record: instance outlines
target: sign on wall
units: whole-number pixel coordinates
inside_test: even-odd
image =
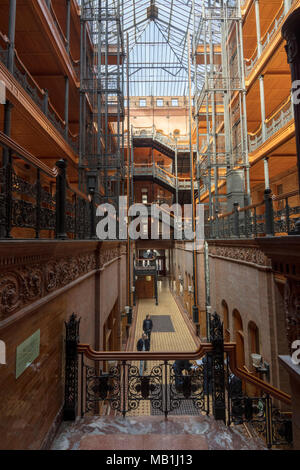
[[[28,338],[21,344],[17,347],[16,352],[16,379],[18,379],[22,374],[34,361],[38,357],[40,353],[40,330],[37,330],[33,335]]]

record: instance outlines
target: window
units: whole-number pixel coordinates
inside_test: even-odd
[[[140,99],[139,102],[139,106],[142,107],[146,107],[146,99]]]
[[[177,107],[178,105],[178,99],[172,99],[171,103],[173,107]]]
[[[157,99],[156,103],[158,107],[162,107],[164,105],[164,101],[161,99]]]

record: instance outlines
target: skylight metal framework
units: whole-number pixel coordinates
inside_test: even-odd
[[[122,18],[122,28],[123,38],[128,32],[130,57],[130,96],[186,96],[188,92],[188,52],[187,41],[188,33],[198,32],[202,7],[208,5],[209,0],[120,0],[120,11]],[[96,8],[99,0],[89,0],[90,8]],[[116,7],[117,0],[108,0],[108,8]],[[116,32],[113,27],[108,37],[109,41],[114,39]],[[156,9],[157,14],[151,14],[151,7]],[[194,69],[192,64],[192,77],[194,74]]]
[[[121,184],[124,178],[124,99],[123,95],[124,81],[124,50],[122,28],[121,1],[96,0],[98,1],[83,0],[81,4],[81,38],[80,123],[80,167],[82,175],[87,175],[87,186],[97,190],[104,187],[104,200],[118,203],[118,197],[121,193]]]
[[[248,155],[247,126],[245,76],[244,70],[241,5],[239,0],[223,1],[211,0],[200,14],[199,21],[195,21],[194,44],[193,43],[196,88],[195,93],[195,117],[197,125],[198,171],[200,182],[200,192],[209,194],[209,215],[211,219],[220,213],[232,210],[234,202],[238,202],[242,208],[250,202],[249,162]],[[219,184],[222,180],[226,180],[227,194],[219,194]],[[200,136],[198,123],[204,120],[206,124],[206,132]]]

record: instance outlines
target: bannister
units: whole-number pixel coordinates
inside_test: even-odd
[[[293,105],[290,97],[284,101],[276,111],[269,117],[265,120],[266,128],[266,140],[267,140],[288,123],[294,119],[294,114]],[[252,152],[261,146],[265,141],[263,137],[262,126],[261,124],[257,131],[253,133],[248,133],[249,139],[249,151]]]
[[[272,195],[270,191],[266,191],[264,200],[258,203],[242,208],[236,206],[234,211],[223,214],[219,214],[206,221],[207,232],[205,237],[214,239],[245,238],[254,238],[258,236],[281,235],[292,235],[298,233],[298,220],[300,220],[300,206],[299,191],[297,190],[278,196]]]
[[[65,138],[65,121],[61,118],[48,97],[48,92],[40,88],[39,86],[19,57],[18,52],[15,50],[14,58],[15,64],[13,75],[35,103],[64,138]],[[69,129],[68,134],[67,143],[71,146],[75,153],[78,153],[78,136],[73,135]],[[7,67],[7,50],[3,50],[0,46],[0,59]]]
[[[63,239],[96,239],[95,214],[95,206],[94,199],[92,194],[88,197],[75,188],[71,188],[68,182],[66,172],[66,160],[57,161],[55,169],[50,168],[34,156],[17,144],[0,131],[0,145],[2,149],[2,166],[0,170],[0,185],[1,189],[0,198],[0,239],[19,238],[41,238],[41,230],[44,231],[42,237],[50,239],[54,238]],[[20,165],[21,161],[26,162],[25,166]]]

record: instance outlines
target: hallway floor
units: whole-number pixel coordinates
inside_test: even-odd
[[[173,296],[170,291],[168,281],[166,278],[158,282],[158,306],[155,305],[155,299],[143,299],[139,300],[137,314],[133,345],[133,350],[136,350],[136,345],[143,332],[142,328],[143,322],[147,314],[150,314],[153,322],[153,330],[158,329],[167,329],[168,325],[173,325],[173,331],[153,331],[151,335],[151,351],[177,351],[181,352],[186,351],[194,351],[198,347],[187,325],[186,321],[181,313]],[[130,412],[127,416],[150,416],[150,405],[149,401],[141,401],[138,409]],[[158,361],[150,361],[147,365],[147,374],[151,368],[158,364]],[[139,366],[139,362],[133,362],[133,365]]]
[[[175,416],[170,414],[166,420],[163,414],[156,416],[152,414],[149,400],[144,400],[139,403],[138,408],[126,414],[126,418],[119,416],[90,416],[78,417],[75,422],[63,422],[52,445],[52,450],[237,450],[253,450],[265,449],[262,440],[254,438],[250,439],[244,434],[243,429],[229,427],[202,412],[196,412],[180,413]],[[139,301],[134,326],[134,333],[131,339],[132,349],[136,350],[136,344],[142,333],[142,324],[146,314],[150,314],[153,321],[153,331],[151,337],[151,351],[194,351],[197,347],[196,342],[197,338],[193,336],[188,326],[188,321],[180,311],[169,289],[168,280],[159,281],[159,306],[155,305],[155,299],[144,299]],[[156,365],[156,361],[149,361],[146,374],[149,374],[152,367]],[[138,366],[138,361],[132,364]]]

